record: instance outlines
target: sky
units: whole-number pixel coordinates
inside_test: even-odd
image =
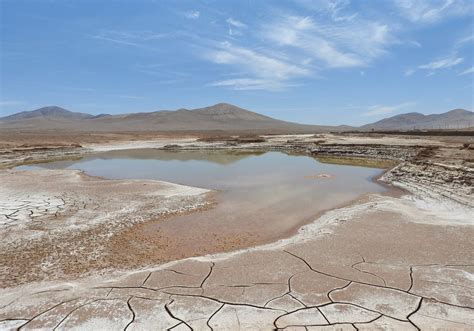
[[[392,1],[336,0],[229,0],[225,1],[203,0],[133,0],[0,0],[0,116],[50,105],[58,105],[69,110],[96,114],[107,113],[112,114],[185,108],[191,109],[224,102],[280,119],[311,124],[342,124],[359,125],[406,112],[441,113],[455,108],[474,109],[474,0],[396,0]]]

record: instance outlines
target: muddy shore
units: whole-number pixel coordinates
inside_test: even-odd
[[[82,247],[90,245],[89,237],[97,235],[88,228],[91,218],[114,231],[133,215],[143,220],[205,208],[213,201],[208,192],[164,183],[123,181],[123,192],[74,171],[52,172],[43,176],[7,170],[1,170],[2,183],[12,183],[2,187],[4,224],[14,220],[15,229],[3,231],[2,235],[14,249],[2,256],[2,283],[4,298],[0,305],[1,326],[14,325],[39,326],[84,327],[93,316],[97,323],[115,323],[139,327],[159,322],[147,320],[146,311],[163,309],[162,326],[202,329],[213,327],[231,329],[237,321],[248,325],[298,329],[307,326],[340,325],[346,329],[382,326],[413,328],[436,325],[459,329],[472,327],[473,291],[473,223],[474,151],[464,142],[471,137],[365,137],[324,134],[326,135],[266,136],[260,141],[237,141],[233,139],[205,139],[194,137],[146,137],[150,139],[72,142],[68,145],[22,146],[2,144],[1,167],[8,168],[20,164],[80,156],[104,150],[129,148],[275,150],[312,154],[328,162],[380,163],[390,168],[379,180],[407,191],[410,195],[370,195],[348,206],[325,213],[290,237],[265,246],[196,259],[187,259],[158,267],[147,267],[142,271],[120,271],[107,276],[85,278],[71,286],[53,279],[69,278],[65,274],[38,276],[49,269],[44,256],[36,261],[44,261],[41,268],[28,269],[24,257],[15,261],[15,252],[26,251],[31,247],[11,245],[20,236],[28,235],[44,244],[45,251],[54,247],[54,231],[35,222],[50,219],[61,209],[59,221],[74,215],[78,221],[74,229],[84,227]],[[23,192],[42,181],[44,195],[48,192],[48,176],[60,176],[68,191],[79,184],[82,188],[64,200],[53,201],[45,196],[19,197],[11,194],[13,186],[24,182]],[[79,251],[75,256],[64,256],[69,260],[88,255],[89,261],[77,260],[77,265],[92,266],[100,257],[100,251],[91,246],[92,256]],[[124,198],[133,209],[110,214]],[[149,202],[142,200],[144,196],[159,197],[161,214]],[[59,293],[44,298],[39,292],[52,288]],[[71,282],[80,274],[87,274],[88,267],[73,271]],[[51,197],[66,189],[50,185]],[[9,209],[23,209],[26,202],[25,214],[17,217]],[[119,246],[129,239],[115,236]],[[98,207],[86,207],[92,201],[101,201]],[[223,251],[243,248],[240,243]],[[47,240],[41,239],[41,231],[48,233]],[[20,290],[32,303],[19,297]],[[203,303],[200,312],[196,311],[196,303]],[[100,200],[107,195],[106,204]]]

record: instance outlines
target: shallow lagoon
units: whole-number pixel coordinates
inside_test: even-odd
[[[374,176],[381,175],[382,169],[355,166],[328,164],[306,155],[290,155],[280,152],[210,151],[167,151],[152,149],[138,149],[105,152],[87,156],[79,160],[51,162],[32,166],[17,167],[21,169],[43,168],[54,169],[80,169],[90,175],[113,179],[150,179],[166,181],[216,190],[214,198],[217,203],[214,208],[187,215],[176,216],[166,221],[147,222],[135,230],[140,232],[138,237],[146,241],[148,237],[158,234],[162,238],[175,238],[161,248],[167,251],[173,249],[173,255],[180,256],[180,251],[186,256],[189,248],[195,250],[197,255],[200,251],[200,247],[208,246],[210,238],[217,251],[271,241],[283,237],[303,224],[315,219],[319,213],[348,203],[366,193],[383,192],[385,188],[371,180]]]

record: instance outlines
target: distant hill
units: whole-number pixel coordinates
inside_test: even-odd
[[[6,117],[0,118],[0,120],[5,121],[18,121],[30,119],[44,118],[47,119],[80,119],[93,118],[94,116],[89,114],[74,112],[69,111],[63,108],[55,106],[49,106],[30,111],[25,111],[14,114]]]
[[[239,131],[247,131],[267,133],[305,133],[335,131],[341,131],[349,127],[306,125],[279,120],[266,116],[225,103],[221,103],[208,107],[190,110],[186,109],[181,109],[173,111],[165,110],[146,113],[135,113],[116,115],[94,115],[72,112],[59,107],[53,106],[15,114],[0,119],[0,128],[8,128],[30,130],[54,130],[118,132],[123,131],[226,131],[230,132]]]
[[[431,129],[457,129],[466,128],[474,126],[474,112],[462,109],[455,109],[445,113],[426,115],[419,113],[406,113],[383,119],[379,121],[359,127],[359,130],[367,131],[374,130],[400,130]]]

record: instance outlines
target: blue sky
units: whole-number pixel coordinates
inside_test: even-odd
[[[36,0],[1,0],[1,67],[0,114],[4,115],[48,105],[58,105],[74,111],[93,113],[121,113],[183,108],[196,108],[220,102],[227,102],[280,119],[317,124],[362,124],[404,112],[440,113],[455,108],[473,109],[474,0],[409,0],[377,1],[321,0],[269,1],[259,0],[200,1]]]

